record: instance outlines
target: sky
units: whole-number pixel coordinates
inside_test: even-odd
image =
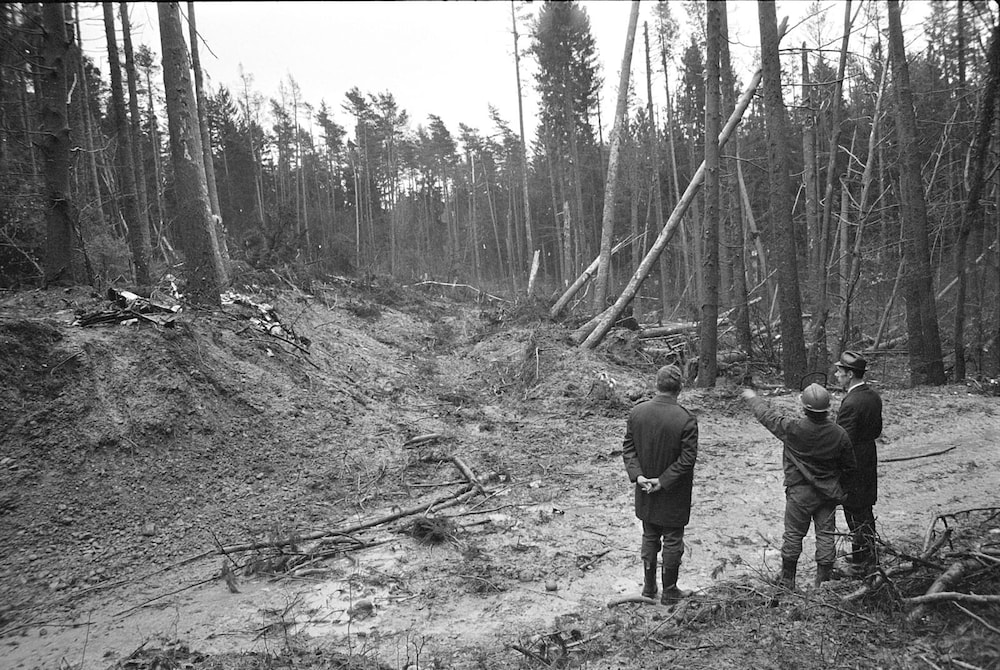
[[[350,129],[350,118],[341,108],[347,91],[356,86],[365,94],[389,92],[409,115],[411,126],[426,125],[429,113],[440,116],[454,136],[458,134],[460,121],[489,135],[494,129],[488,111],[492,104],[515,131],[519,127],[510,2],[502,0],[444,0],[301,2],[220,2],[200,0],[195,5],[201,62],[209,87],[227,86],[235,96],[242,90],[240,70],[252,76],[252,87],[266,98],[278,98],[279,84],[294,78],[305,101],[317,108],[324,99],[337,122]],[[623,0],[583,0],[597,45],[604,85],[601,96],[602,124],[607,132],[612,122],[631,3]],[[755,0],[729,0],[729,33],[740,80],[749,80],[759,39]],[[97,61],[106,77],[106,47],[99,4],[81,7],[84,50]],[[129,3],[134,42],[159,51],[156,3]],[[632,64],[641,91],[646,91],[642,23],[648,20],[654,49],[652,3],[647,0],[640,4],[640,17]],[[527,134],[533,136],[537,98],[533,88],[534,65],[531,58],[522,58],[521,73]],[[794,27],[812,3],[796,0],[777,3],[778,18],[788,15]],[[903,20],[917,26],[926,11],[927,0],[905,0]],[[843,22],[843,3],[825,0],[831,32],[838,32]],[[517,3],[517,11],[525,17],[534,16],[541,2]],[[519,21],[520,50],[528,46],[528,21]],[[673,15],[683,23],[686,13],[682,2],[671,0]],[[800,44],[807,34],[801,25],[785,43]],[[663,90],[662,75],[654,74],[654,95]],[[181,3],[182,13],[187,15],[187,3]]]

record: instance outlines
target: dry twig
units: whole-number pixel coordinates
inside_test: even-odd
[[[961,611],[978,622],[991,631],[999,635],[1000,635],[1000,629],[993,626],[982,618],[956,602],[953,601],[953,605]]]

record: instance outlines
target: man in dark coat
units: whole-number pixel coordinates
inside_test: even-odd
[[[830,579],[835,560],[836,508],[845,497],[841,481],[852,472],[855,466],[851,444],[846,432],[829,418],[830,393],[819,384],[811,384],[800,395],[805,417],[786,416],[771,407],[752,390],[746,388],[741,395],[749,404],[757,420],[783,443],[783,464],[786,499],[782,550],[782,570],[777,583],[794,590],[798,562],[802,549],[802,543],[811,523],[815,526],[817,572],[815,582],[817,586]]]
[[[856,475],[848,486],[848,498],[843,504],[845,519],[852,534],[852,553],[850,557],[852,572],[866,574],[873,568],[876,561],[875,522],[873,507],[877,499],[877,453],[875,440],[881,435],[883,425],[882,410],[882,401],[879,395],[863,378],[867,368],[867,360],[855,352],[844,351],[836,364],[835,379],[847,392],[841,403],[836,422],[845,429],[851,441],[858,466]]]
[[[679,590],[677,582],[684,546],[684,530],[690,518],[694,466],[697,458],[698,426],[696,418],[678,403],[677,397],[681,388],[681,370],[670,364],[659,369],[656,376],[657,395],[635,406],[629,415],[623,446],[623,460],[630,481],[635,482],[635,514],[642,522],[641,556],[644,568],[644,584],[642,595],[651,598],[657,593],[657,559],[662,546],[662,571],[663,591],[660,602],[671,606],[690,593]]]

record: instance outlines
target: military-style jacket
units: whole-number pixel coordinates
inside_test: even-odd
[[[785,416],[758,396],[748,401],[755,416],[762,425],[783,442],[783,466],[785,486],[812,485],[825,499],[840,504],[845,498],[845,485],[850,479],[856,466],[850,440],[845,430],[824,415],[792,417]]]
[[[875,441],[881,434],[883,426],[882,411],[882,401],[878,393],[865,382],[851,389],[842,400],[837,417],[837,424],[845,429],[851,441],[857,464],[857,471],[848,484],[848,498],[844,506],[850,508],[873,506],[877,499],[877,450]]]
[[[688,523],[690,516],[694,468],[697,456],[698,436],[697,418],[679,404],[674,396],[660,394],[633,407],[627,422],[626,434],[623,443],[623,460],[630,481],[635,482],[640,475],[658,480],[662,490],[647,494],[637,484],[635,488],[635,515],[642,520],[665,527],[683,527]]]

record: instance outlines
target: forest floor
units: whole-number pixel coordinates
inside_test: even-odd
[[[680,402],[699,416],[700,440],[693,508],[680,584],[698,594],[677,607],[619,601],[639,594],[639,530],[620,454],[625,418],[634,400],[650,395],[657,358],[632,336],[616,331],[594,352],[570,345],[566,325],[549,323],[541,306],[506,311],[500,303],[461,299],[464,289],[429,285],[409,288],[340,278],[298,282],[272,277],[242,288],[219,312],[188,311],[120,325],[71,326],[78,316],[114,310],[106,297],[83,288],[5,293],[0,303],[0,668],[8,669],[281,668],[815,668],[1000,668],[1000,604],[940,602],[914,614],[912,601],[955,561],[983,557],[952,590],[997,595],[1000,534],[1000,400],[965,386],[904,389],[901,356],[878,357],[870,375],[886,401],[877,514],[889,584],[859,592],[865,581],[843,579],[813,589],[813,545],[807,541],[797,593],[780,592],[765,580],[778,567],[783,507],[779,444],[748,413],[733,382],[722,377],[714,390],[684,388]],[[794,394],[762,391],[763,395],[796,413]]]

